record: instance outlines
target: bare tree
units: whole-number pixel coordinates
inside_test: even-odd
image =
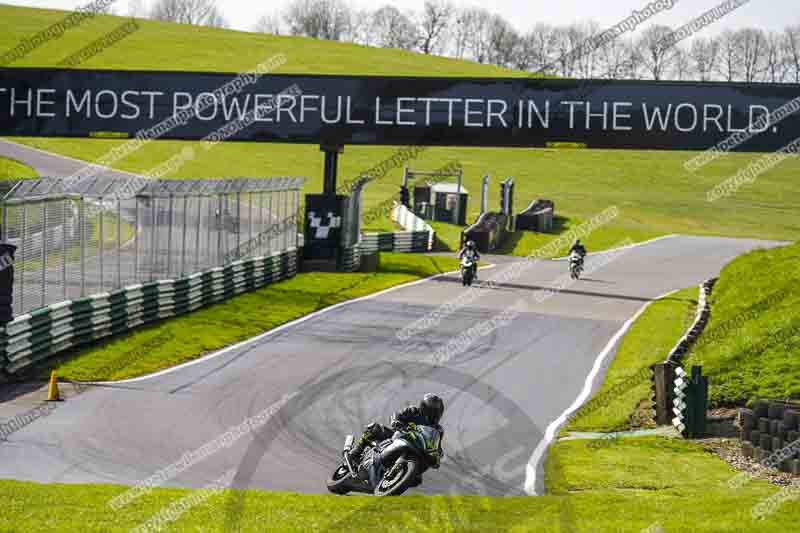
[[[556,27],[554,30],[554,55],[553,64],[558,74],[564,77],[574,77],[576,69],[576,65],[575,54],[573,46],[574,36],[574,31],[567,27]]]
[[[681,81],[690,79],[693,70],[692,67],[692,62],[690,54],[687,50],[676,44],[674,51],[674,57],[672,63],[672,70],[674,74],[673,78]]]
[[[599,67],[599,77],[610,79],[623,79],[632,77],[632,50],[633,46],[631,41],[618,38],[604,41],[597,51]]]
[[[154,19],[194,25],[201,25],[220,26],[224,25],[224,20],[214,0],[158,0],[153,7],[151,15]]]
[[[453,5],[446,0],[426,0],[424,6],[419,26],[420,45],[420,50],[425,54],[430,54],[437,50],[444,48],[441,42],[446,34],[446,29],[453,16],[454,10]]]
[[[512,26],[504,19],[500,15],[495,15],[490,18],[488,29],[488,62],[501,66],[511,66],[514,61],[515,52],[518,46],[520,40],[519,36]]]
[[[302,35],[316,38],[332,40],[340,40],[350,28],[350,12],[346,5],[340,0],[293,0],[289,6],[284,18],[289,27],[289,33],[293,35]]]
[[[730,30],[726,30],[720,35],[719,42],[719,60],[715,63],[717,70],[724,80],[730,82],[738,79],[741,71],[741,50],[735,33]]]
[[[364,45],[369,46],[375,45],[377,41],[376,33],[373,22],[374,14],[370,11],[366,9],[359,9],[351,11],[349,30],[345,40]]]
[[[276,14],[271,15],[264,15],[259,18],[253,28],[255,32],[277,35],[282,35],[282,26],[280,16]]]
[[[484,9],[478,8],[470,8],[463,13],[462,18],[466,26],[467,38],[467,48],[472,58],[479,63],[483,63],[487,62],[489,58],[490,38],[492,15]]]
[[[734,37],[739,50],[739,54],[741,61],[741,70],[744,81],[750,83],[756,81],[760,76],[764,69],[764,57],[766,50],[766,36],[761,29],[745,28],[735,32]]]
[[[645,29],[637,43],[638,52],[643,66],[649,77],[655,80],[661,80],[664,76],[671,68],[674,62],[676,49],[671,38],[673,32],[668,26],[660,25],[652,25]]]
[[[689,53],[692,69],[698,79],[703,82],[710,81],[716,68],[719,55],[719,41],[712,37],[710,38],[696,37],[692,42]]]
[[[513,68],[520,70],[529,71],[533,69],[534,65],[535,47],[534,35],[530,32],[519,37],[516,45],[513,51],[512,64]]]
[[[790,26],[785,29],[783,35],[783,53],[786,60],[788,69],[794,79],[794,83],[800,83],[800,25],[795,26]]]
[[[784,55],[783,39],[779,33],[772,31],[766,35],[766,44],[764,64],[764,79],[769,82],[774,83],[780,83],[784,81],[786,77],[788,68],[788,57]]]
[[[529,34],[529,40],[532,54],[531,61],[531,68],[542,73],[551,74],[555,72],[553,65],[557,42],[555,28],[549,25],[542,23],[537,23]]]
[[[572,42],[572,49],[575,57],[577,75],[584,78],[596,78],[600,56],[598,52],[598,47],[593,38],[601,33],[601,29],[598,23],[593,20],[583,24],[572,25],[570,34]]]
[[[466,10],[457,9],[455,14],[453,27],[450,30],[451,40],[454,56],[460,59],[464,59],[469,43],[469,29],[470,19]]]
[[[391,48],[397,48],[407,50],[413,50],[416,46],[419,40],[416,26],[410,18],[401,12],[395,7],[390,5],[386,5],[375,12],[372,18],[373,27],[375,32],[376,42],[379,46]]]

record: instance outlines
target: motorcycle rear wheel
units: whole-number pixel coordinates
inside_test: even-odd
[[[374,491],[375,496],[398,496],[402,494],[412,486],[421,471],[422,467],[418,459],[412,458],[400,458],[394,467],[390,468],[377,485]],[[387,479],[387,475],[393,472],[391,478]]]
[[[350,492],[350,481],[349,479],[350,475],[348,469],[342,464],[333,474],[331,478],[327,482],[327,488],[331,493],[343,495]]]
[[[462,285],[465,286],[471,286],[473,278],[473,276],[471,272],[466,272],[466,271],[462,273]]]

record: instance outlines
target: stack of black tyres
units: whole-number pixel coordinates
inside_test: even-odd
[[[768,458],[770,463],[784,472],[800,475],[800,405],[784,402],[757,400],[752,403],[752,409],[741,409],[739,418],[740,422],[740,438],[742,442],[744,454],[760,462],[765,462]]]

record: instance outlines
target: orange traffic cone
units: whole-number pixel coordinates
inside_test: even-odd
[[[47,402],[57,401],[63,401],[60,395],[56,373],[55,371],[52,371],[50,380],[49,385]]]

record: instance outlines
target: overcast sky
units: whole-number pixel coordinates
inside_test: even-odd
[[[538,22],[560,25],[591,19],[595,20],[605,27],[613,26],[630,15],[633,9],[641,9],[652,0],[493,0],[488,7],[493,12],[500,14],[520,30],[526,30]],[[705,30],[704,34],[714,34],[726,28],[737,28],[748,26],[779,30],[788,24],[800,24],[800,0],[753,0]],[[280,10],[287,4],[288,0],[275,0],[263,3],[252,0],[219,0],[218,4],[233,27],[237,29],[250,30],[254,22],[262,15]],[[660,14],[651,21],[677,27],[719,4],[723,0],[679,0],[671,10]],[[1,3],[39,7],[71,9],[87,4],[91,0],[0,0]],[[374,9],[385,4],[391,4],[403,9],[420,10],[425,0],[344,0],[354,7]],[[128,0],[116,0],[116,14],[127,14]],[[455,0],[457,6],[487,5],[483,3]],[[155,0],[145,0],[146,4],[151,5]]]

